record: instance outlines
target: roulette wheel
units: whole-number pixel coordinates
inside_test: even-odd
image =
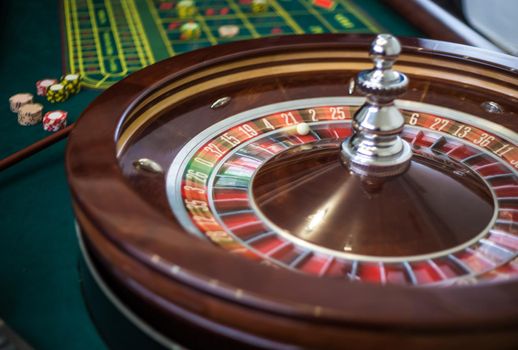
[[[67,150],[67,170],[86,271],[114,306],[157,346],[194,348],[331,349],[382,347],[408,349],[452,348],[464,345],[476,348],[516,348],[518,341],[518,185],[517,58],[450,43],[416,39],[398,39],[384,34],[376,37],[348,35],[286,36],[240,42],[191,52],[150,66],[124,79],[97,98],[82,115],[71,135]]]

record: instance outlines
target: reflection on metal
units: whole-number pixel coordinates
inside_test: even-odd
[[[211,104],[211,109],[215,109],[220,108],[226,105],[230,102],[231,98],[227,96],[220,98]]]
[[[141,158],[133,162],[133,166],[138,170],[144,170],[153,173],[163,173],[163,170],[161,166],[156,162],[150,159],[146,158]]]
[[[353,120],[354,134],[342,143],[342,155],[350,170],[361,175],[376,176],[390,176],[400,174],[408,168],[412,152],[409,144],[400,138],[400,134],[404,125],[404,118],[394,103],[395,98],[401,95],[406,91],[408,84],[408,78],[404,74],[392,69],[393,64],[397,59],[401,51],[401,46],[396,38],[388,34],[379,34],[371,45],[370,55],[374,63],[374,69],[360,72],[357,77],[356,88],[367,96],[366,101],[356,113]]]
[[[490,113],[499,114],[503,112],[503,108],[497,103],[493,101],[486,101],[482,103],[481,106],[484,110]]]
[[[348,91],[349,95],[352,95],[355,91],[356,88],[355,83],[355,79],[353,78],[352,77],[349,81],[348,87]]]

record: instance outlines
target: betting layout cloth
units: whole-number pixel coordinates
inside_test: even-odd
[[[292,0],[270,0],[263,11],[253,10],[257,7],[252,0],[225,0],[189,1],[188,12],[183,2],[152,0],[145,1],[127,0],[63,0],[63,22],[66,47],[64,51],[68,71],[84,75],[83,86],[105,89],[129,74],[157,61],[189,51],[228,42],[274,35],[342,32],[355,33],[375,33],[386,30],[361,10],[351,0]],[[221,35],[219,28],[230,25],[237,26],[239,30],[237,35]],[[185,35],[185,27],[186,23],[195,23],[200,30],[198,35]]]

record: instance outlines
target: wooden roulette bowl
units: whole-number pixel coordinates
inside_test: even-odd
[[[155,341],[165,347],[175,343],[188,348],[300,348],[323,349],[393,347],[413,349],[456,348],[463,345],[478,348],[514,348],[518,343],[518,119],[518,58],[449,43],[417,39],[402,39],[402,52],[394,68],[409,76],[409,89],[397,103],[406,121],[402,136],[412,147],[413,155],[410,173],[387,182],[380,193],[377,185],[349,188],[354,175],[339,175],[339,141],[351,134],[351,118],[364,100],[350,83],[359,71],[373,67],[368,55],[371,36],[322,35],[271,37],[198,50],[160,62],[131,75],[102,94],[86,109],[70,136],[67,151],[67,170],[83,253],[90,269],[111,299]]]

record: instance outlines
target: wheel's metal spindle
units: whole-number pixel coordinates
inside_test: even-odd
[[[394,103],[394,99],[405,93],[408,85],[408,79],[405,74],[392,69],[393,64],[397,59],[401,51],[400,42],[390,34],[379,34],[371,45],[370,56],[374,63],[374,69],[360,72],[356,79],[356,88],[366,95],[366,101],[355,114],[353,120],[353,135],[342,142],[342,155],[350,170],[361,175],[372,176],[392,176],[402,173],[408,168],[412,154],[410,145],[399,137],[404,125],[404,118]]]

